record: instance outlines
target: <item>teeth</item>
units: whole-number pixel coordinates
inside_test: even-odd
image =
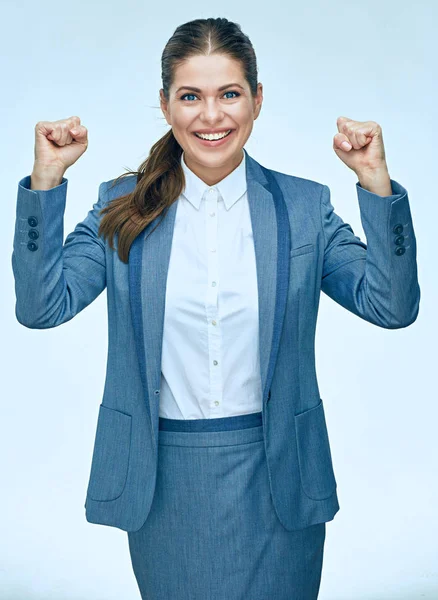
[[[212,140],[216,140],[221,139],[227,136],[231,131],[232,130],[228,130],[227,132],[215,134],[207,134],[195,133],[196,136],[202,138],[200,139]]]

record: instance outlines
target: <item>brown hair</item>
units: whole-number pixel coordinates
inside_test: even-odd
[[[180,161],[183,150],[170,130],[151,147],[149,155],[136,171],[128,170],[115,179],[110,189],[129,174],[137,176],[137,182],[133,191],[125,195],[115,198],[100,211],[103,216],[100,223],[98,234],[109,238],[110,247],[114,250],[114,235],[118,234],[118,256],[127,264],[130,246],[139,233],[162,212],[164,217],[170,205],[178,199],[185,186],[184,174]],[[161,60],[163,95],[169,101],[169,89],[173,81],[176,68],[186,60],[195,55],[223,54],[240,61],[244,75],[250,87],[253,98],[257,93],[257,66],[255,52],[249,39],[242,31],[240,25],[223,18],[195,19],[178,27],[165,46]]]

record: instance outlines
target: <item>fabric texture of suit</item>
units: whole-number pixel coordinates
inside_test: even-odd
[[[420,290],[417,274],[416,243],[407,190],[391,178],[393,195],[383,198],[356,185],[361,219],[368,244],[363,243],[335,212],[327,185],[264,168],[245,151],[247,183],[257,269],[259,306],[260,374],[263,396],[264,443],[272,497],[277,516],[287,530],[298,529],[333,519],[339,507],[323,402],[320,396],[315,369],[315,331],[321,290],[349,311],[375,325],[389,329],[406,327],[415,321],[419,310]],[[97,235],[100,209],[116,196],[127,193],[135,187],[136,177],[127,177],[109,191],[110,181],[99,184],[99,197],[85,219],[63,240],[63,221],[67,191],[67,178],[50,191],[31,191],[29,175],[19,182],[12,263],[15,282],[17,320],[26,327],[40,329],[59,326],[73,318],[107,288],[109,346],[106,379],[100,407],[85,507],[87,521],[133,531],[140,529],[149,514],[156,480],[163,321],[166,280],[176,208],[173,202],[164,218],[158,217],[132,242],[128,265]],[[152,234],[147,236],[158,220],[162,221]]]

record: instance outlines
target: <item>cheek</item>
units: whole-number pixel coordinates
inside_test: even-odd
[[[189,128],[190,124],[193,119],[193,114],[189,114],[189,111],[185,111],[180,108],[180,109],[174,107],[172,111],[171,117],[172,127],[181,130]]]
[[[242,126],[251,126],[254,120],[254,116],[253,113],[249,107],[245,107],[244,109],[240,109],[234,116],[234,119]]]
[[[188,128],[190,124],[190,120],[188,119],[183,119],[181,116],[177,118],[172,120],[173,126],[176,129],[182,132]]]

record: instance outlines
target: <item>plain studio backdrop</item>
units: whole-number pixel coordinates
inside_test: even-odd
[[[341,510],[328,525],[320,594],[321,600],[373,600],[438,598],[437,365],[437,318],[438,194],[435,188],[437,128],[436,28],[438,8],[433,1],[406,5],[393,1],[310,3],[276,2],[264,3],[224,1],[211,12],[204,1],[155,3],[131,1],[64,4],[26,1],[20,3],[2,2],[1,179],[4,235],[0,236],[2,408],[0,443],[2,492],[0,502],[0,598],[8,600],[134,600],[140,597],[131,567],[126,533],[115,528],[86,523],[84,505],[99,405],[103,392],[107,352],[106,290],[73,320],[49,330],[30,330],[16,321],[14,283],[11,262],[18,181],[32,172],[35,123],[78,115],[89,132],[89,149],[66,173],[68,184],[64,237],[85,217],[96,200],[99,184],[124,172],[125,167],[136,169],[148,154],[151,145],[169,129],[159,107],[161,52],[177,26],[194,18],[225,17],[240,24],[254,45],[264,94],[263,108],[245,148],[263,166],[329,185],[335,210],[364,242],[354,175],[332,150],[338,115],[381,124],[390,176],[407,188],[416,236],[421,303],[418,319],[408,328],[387,331],[357,317],[321,293],[316,342],[317,375],[321,396],[324,400]]]

